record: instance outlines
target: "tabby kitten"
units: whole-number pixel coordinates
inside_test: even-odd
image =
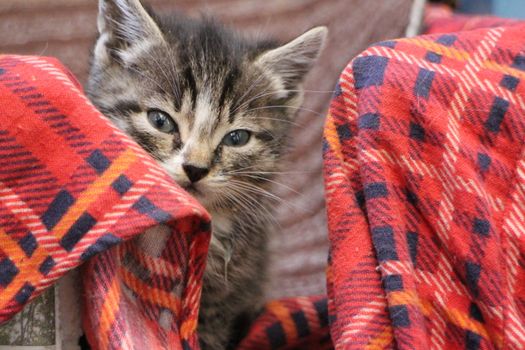
[[[263,291],[267,261],[267,236],[271,220],[273,194],[270,185],[290,136],[291,121],[303,98],[301,83],[318,56],[328,31],[323,27],[314,28],[284,46],[279,46],[271,41],[256,41],[242,37],[208,19],[194,20],[178,16],[160,17],[143,7],[139,0],[100,0],[98,21],[99,37],[95,47],[87,91],[94,104],[119,127],[132,137],[164,167],[177,183],[198,199],[212,215],[212,238],[204,280],[198,331],[202,348],[207,349],[220,349],[233,346],[239,324],[251,320],[262,305]]]

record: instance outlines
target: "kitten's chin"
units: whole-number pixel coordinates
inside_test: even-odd
[[[180,188],[181,187],[187,192],[200,201],[203,195],[202,192],[202,188],[199,188],[199,186],[195,184],[187,182],[183,182],[185,183],[179,183]]]
[[[215,196],[212,196],[209,194],[209,190],[206,190],[202,184],[196,183],[196,184],[188,182],[178,183],[183,189],[193,197],[203,206],[209,211],[215,207],[214,203],[215,201],[211,198]]]

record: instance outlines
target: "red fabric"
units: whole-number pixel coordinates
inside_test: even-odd
[[[198,349],[196,330],[202,278],[209,239],[209,216],[200,205],[177,186],[141,148],[115,128],[87,101],[75,79],[55,59],[17,56],[0,56],[0,165],[0,322],[5,321],[71,269],[82,264],[83,286],[78,286],[84,299],[84,329],[92,349]],[[290,348],[303,345],[315,350],[330,348],[326,297],[313,296],[271,302],[239,349],[263,349]]]
[[[352,61],[344,71],[337,87],[325,128],[325,173],[330,241],[330,258],[328,281],[331,334],[337,349],[381,348],[416,349],[522,349],[525,343],[525,149],[525,84],[525,24],[509,26],[388,41],[372,46]]]
[[[143,150],[111,125],[83,96],[76,82],[56,60],[47,58],[0,56],[0,210],[0,321],[5,321],[69,270],[76,267],[99,252],[103,253],[88,261],[84,268],[83,292],[86,308],[84,323],[92,349],[168,349],[197,348],[196,325],[201,282],[209,238],[209,216],[199,204],[175,185]],[[153,250],[142,241],[129,239],[159,224],[164,226],[165,244],[152,255]]]
[[[326,296],[311,296],[309,297],[297,297],[273,301],[268,303],[263,313],[256,321],[251,328],[249,333],[237,348],[237,350],[295,349],[312,350],[326,350],[334,348],[330,338],[328,323],[327,302]]]

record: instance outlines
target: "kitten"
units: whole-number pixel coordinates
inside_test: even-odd
[[[272,216],[272,202],[271,183],[290,138],[291,121],[303,98],[301,85],[304,77],[316,61],[328,31],[323,27],[314,28],[284,46],[279,46],[271,41],[256,41],[242,37],[208,19],[194,20],[178,16],[160,17],[143,7],[139,0],[100,0],[98,21],[99,37],[94,50],[87,92],[94,104],[119,127],[132,137],[166,169],[176,182],[199,200],[212,215],[212,237],[204,279],[198,330],[201,346],[205,349],[220,349],[233,346],[238,323],[246,326],[263,304],[263,286],[267,262],[267,238]]]

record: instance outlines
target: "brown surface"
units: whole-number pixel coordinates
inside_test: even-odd
[[[290,164],[287,169],[294,172],[283,177],[280,181],[297,190],[299,194],[282,187],[278,194],[287,202],[279,208],[277,216],[282,228],[272,240],[271,248],[274,255],[271,268],[271,282],[268,294],[272,297],[290,295],[321,293],[325,289],[324,275],[327,253],[327,235],[321,169],[321,139],[323,123],[331,93],[338,76],[349,60],[372,42],[402,36],[408,21],[412,0],[206,0],[151,0],[154,7],[164,11],[177,8],[192,14],[200,12],[212,13],[227,23],[252,33],[265,33],[287,40],[316,25],[328,25],[330,32],[328,44],[317,68],[309,77],[306,85],[306,89],[325,92],[311,92],[306,95],[305,110],[300,113],[297,120],[298,126],[294,135],[296,147],[290,155]],[[84,82],[86,77],[89,52],[96,33],[96,0],[0,0],[0,52],[57,56]]]

